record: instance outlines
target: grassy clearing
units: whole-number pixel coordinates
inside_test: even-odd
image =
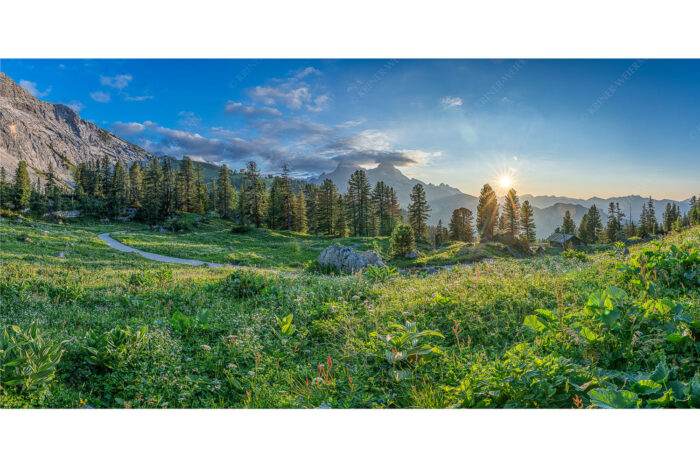
[[[334,276],[250,272],[157,263],[109,249],[96,238],[96,233],[123,230],[120,224],[40,225],[3,220],[0,224],[0,256],[2,260],[0,329],[12,324],[27,330],[32,322],[52,342],[60,342],[63,355],[50,382],[27,389],[4,387],[0,392],[1,407],[439,407],[598,407],[634,404],[641,406],[693,406],[699,359],[693,326],[700,318],[700,298],[697,282],[669,273],[669,280],[645,278],[617,268],[629,260],[607,252],[590,255],[585,260],[548,256],[518,260],[506,258],[424,276],[398,277],[376,282],[362,275]],[[202,231],[176,234],[134,233],[122,237],[129,245],[160,253],[223,262],[229,244],[239,251],[264,256],[267,263],[249,257],[250,264],[275,264],[292,269],[315,257],[323,246],[334,240],[264,231],[235,235],[223,227],[209,226]],[[606,314],[622,313],[609,328],[589,298],[611,286],[620,287],[627,299],[609,298]],[[696,229],[664,240],[664,247],[687,244],[700,247],[700,230]],[[648,314],[647,300],[670,300],[671,308],[656,304]],[[690,263],[682,274],[700,273],[698,263]],[[435,253],[446,258],[460,245]],[[650,246],[631,247],[633,255]],[[211,247],[210,257],[198,252]],[[361,246],[373,249],[371,239]]]

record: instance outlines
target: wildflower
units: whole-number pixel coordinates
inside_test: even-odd
[[[313,378],[312,383],[313,384],[320,384],[324,381],[322,377],[318,376],[320,377],[317,377]]]
[[[199,346],[201,347],[201,348],[206,351],[210,351],[211,349],[211,347],[209,345],[203,344]]]
[[[234,369],[237,368],[237,365],[234,363],[230,363],[226,366],[230,369]]]
[[[359,300],[360,298],[359,296],[355,295],[352,297],[352,300]]]
[[[253,376],[255,375],[255,371],[251,370],[248,373],[248,375]]]

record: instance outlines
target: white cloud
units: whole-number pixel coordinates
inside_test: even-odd
[[[461,107],[463,104],[462,98],[450,96],[446,96],[441,99],[440,102],[443,107],[443,109],[447,109],[455,107]]]
[[[302,79],[307,76],[312,75],[321,75],[321,72],[317,69],[313,67],[308,67],[295,74],[295,78],[300,79]]]
[[[132,101],[139,102],[152,99],[155,97],[151,95],[135,96],[131,96],[127,94],[127,95],[124,96],[124,100],[127,101]]]
[[[106,103],[110,102],[111,98],[110,94],[100,91],[97,91],[90,93],[90,96],[94,101],[102,103]]]
[[[128,86],[128,85],[132,80],[132,76],[127,74],[120,75],[116,75],[111,77],[107,76],[100,76],[100,83],[103,85],[119,89],[120,90]]]
[[[133,122],[122,122],[118,121],[111,125],[111,129],[116,133],[126,137],[133,136],[142,132],[146,129],[146,125],[141,123]]]
[[[43,91],[39,90],[36,82],[25,80],[20,80],[19,82],[20,86],[30,92],[34,97],[39,98],[44,97],[50,93],[51,87],[47,88]]]
[[[248,117],[269,116],[281,116],[282,114],[279,110],[269,107],[262,107],[246,106],[241,103],[233,101],[227,101],[224,112],[228,114],[241,114]]]

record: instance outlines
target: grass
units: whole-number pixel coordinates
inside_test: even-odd
[[[112,250],[97,239],[96,234],[134,228],[134,224],[75,223],[68,225],[0,220],[0,329],[11,324],[26,329],[33,322],[55,342],[62,342],[63,356],[44,391],[23,391],[4,386],[0,391],[0,407],[273,408],[344,407],[592,407],[604,405],[595,391],[626,390],[618,374],[641,374],[667,363],[672,379],[689,384],[700,362],[694,350],[659,338],[656,326],[638,328],[634,342],[625,340],[624,330],[607,332],[585,311],[590,295],[614,285],[633,297],[645,295],[619,266],[627,259],[607,252],[591,254],[585,262],[554,255],[523,259],[504,258],[429,275],[398,276],[375,283],[360,275],[329,276],[304,273],[300,267],[336,240],[269,231],[232,234],[227,223],[218,221],[191,232],[161,234],[141,231],[116,237],[128,244],[158,253],[298,271],[292,274],[162,264]],[[691,321],[700,319],[700,294],[697,287],[664,290],[668,299],[681,306]],[[456,243],[430,253],[424,263],[473,259],[471,248]],[[523,325],[542,309],[555,311],[563,327],[536,332]],[[665,239],[663,246],[688,244],[700,247],[699,228]],[[581,339],[580,322],[602,336],[593,344]],[[359,243],[361,249],[372,249],[374,240],[342,239],[343,244]],[[650,246],[630,246],[633,255]],[[130,337],[141,328],[143,341]],[[382,249],[387,240],[376,239]]]

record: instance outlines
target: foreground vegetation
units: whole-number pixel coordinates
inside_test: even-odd
[[[325,240],[307,236],[256,230],[240,235],[215,231],[124,235],[126,243],[153,243],[148,249],[156,252],[166,239],[175,243],[179,257],[202,235],[201,245],[221,245],[222,252],[204,251],[203,259],[218,260],[217,254],[232,254],[228,246],[265,256],[295,258],[292,274],[162,264],[112,250],[96,238],[97,233],[124,230],[119,224],[42,224],[2,219],[0,223],[2,271],[0,279],[0,407],[565,407],[700,407],[699,343],[700,325],[700,228],[687,230],[656,243],[632,246],[630,258],[615,250],[592,254],[549,255],[524,259],[503,258],[430,274],[399,275],[389,269],[373,268],[360,275],[325,275],[308,273],[294,266],[314,258]]]

